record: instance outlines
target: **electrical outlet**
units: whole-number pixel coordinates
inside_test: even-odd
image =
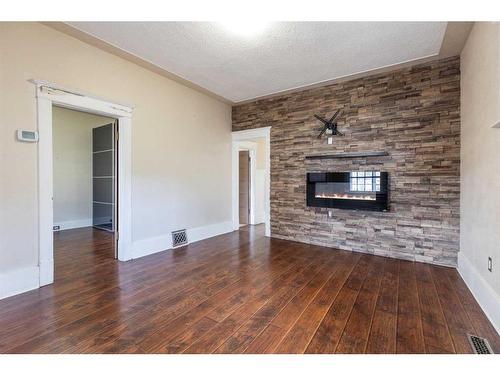
[[[492,271],[492,258],[490,257],[488,257],[488,269],[491,273]]]

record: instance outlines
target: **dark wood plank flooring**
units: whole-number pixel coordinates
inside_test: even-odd
[[[56,280],[54,284],[0,301],[0,353],[470,353],[466,332],[487,337],[496,352],[500,352],[500,339],[455,269],[452,269],[349,252],[264,237],[262,226],[249,226],[232,233],[124,263],[113,259],[112,236],[108,233],[88,228],[64,231],[55,235]]]

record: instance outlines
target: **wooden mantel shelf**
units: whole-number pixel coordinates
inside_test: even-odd
[[[345,158],[349,158],[372,157],[383,156],[387,156],[390,154],[386,151],[366,151],[364,152],[350,152],[334,154],[324,155],[309,155],[304,158],[309,159],[328,159]]]

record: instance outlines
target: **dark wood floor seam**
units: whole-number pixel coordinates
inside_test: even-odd
[[[378,296],[380,289],[380,285],[382,278],[377,269],[379,265],[377,261],[384,258],[376,257],[374,261],[371,264],[369,270],[366,275],[360,287],[357,292],[356,297],[350,309],[349,314],[345,322],[345,324],[339,336],[339,339],[335,347],[334,351],[335,353],[339,352],[339,347],[343,340],[346,330],[350,326],[351,318],[355,310],[358,306],[358,302],[361,296],[361,293],[365,293],[365,287],[368,283],[368,289],[372,283],[377,280],[376,295]],[[375,299],[372,312],[370,315],[370,327],[372,321],[374,312],[376,307],[376,297]],[[368,341],[369,331],[366,337],[366,341],[363,348],[360,352],[364,353],[366,349],[366,345]],[[385,264],[385,258],[382,264],[386,265]],[[372,272],[376,274],[372,275]],[[374,281],[373,276],[375,279]]]
[[[418,310],[418,318],[420,323],[419,325],[420,329],[420,333],[423,338],[424,336],[422,321],[422,316],[420,308],[421,304],[420,298],[418,290],[418,286],[417,288],[417,293],[418,305],[419,309]],[[413,267],[414,269],[414,264]],[[416,274],[415,277],[416,279]],[[425,344],[425,341],[424,342]],[[425,345],[424,346],[425,348]]]
[[[456,354],[457,350],[456,345],[453,339],[452,331],[451,330],[448,321],[445,317],[445,315],[443,307],[441,302],[441,298],[439,298],[439,295],[438,290],[435,283],[435,279],[433,275],[432,276],[432,271],[430,271],[431,278],[433,282],[432,283],[434,289],[436,294],[438,297],[439,308],[444,319],[445,325],[446,325],[449,336],[450,336],[452,345],[455,352]]]
[[[193,347],[199,346],[201,342],[206,339],[206,337],[210,335],[212,331],[217,331],[217,328],[224,326],[222,325],[231,317],[228,317],[222,321],[219,325],[217,325],[211,330],[204,335],[200,337],[193,343],[184,351],[189,350]],[[241,327],[248,319],[248,315],[244,321],[236,323],[230,330],[229,337]],[[218,349],[225,340],[221,340],[221,342],[214,346],[212,349],[208,350],[210,353]],[[258,305],[257,310],[266,303],[265,302],[272,296],[270,296],[264,299],[261,304]],[[307,268],[310,264],[314,263],[314,259],[310,259],[303,268]],[[291,268],[297,268],[295,266]],[[252,316],[254,312],[251,312]],[[249,301],[245,302],[248,304]],[[232,316],[234,314],[234,313],[230,315]],[[245,305],[241,306],[244,307]]]
[[[306,350],[308,348],[314,338],[318,328],[319,328],[324,320],[330,309],[335,302],[340,292],[347,282],[347,281],[356,267],[358,265],[362,258],[360,257],[353,267],[351,269],[348,275],[346,275],[345,279],[341,286],[339,287],[337,292],[331,303],[326,310],[324,315],[323,316],[323,317],[316,328],[315,332],[311,337],[306,346]]]
[[[377,297],[375,301],[374,307],[372,312],[371,317],[368,333],[369,333],[367,338],[363,349],[363,353],[366,353],[366,350],[368,346],[370,335],[372,328],[375,314],[378,300],[380,296],[381,289],[382,277],[381,279],[378,288]],[[384,263],[384,267],[385,269],[385,265]]]
[[[326,278],[322,284],[318,287],[310,298],[308,303],[303,306],[302,310],[284,332],[283,336],[284,338],[297,322],[300,318],[304,312],[311,304],[314,300],[318,294],[333,276],[333,274]],[[252,343],[259,338],[260,334],[266,329],[273,324],[275,320],[279,315],[278,313],[269,323],[263,331],[257,336],[252,340]],[[293,299],[291,299],[283,308],[280,312],[284,310],[291,303]],[[308,286],[306,284],[301,290],[301,291]],[[279,341],[276,345],[277,346],[279,345]],[[295,295],[297,295],[301,292],[299,292]]]
[[[274,318],[279,315],[281,311],[283,311],[288,304],[292,301],[294,297],[300,293],[306,287],[310,281],[314,279],[319,273],[329,265],[329,262],[328,262],[318,269],[318,271],[313,275],[310,278],[307,282],[290,296],[289,297],[288,301],[276,312],[275,316],[271,318],[267,324],[261,329],[259,331],[255,336],[248,344],[247,346],[251,344],[271,323]],[[256,311],[249,320],[251,320],[258,312],[259,311]]]
[[[398,324],[397,313],[399,309],[399,296],[400,280],[399,276],[400,268],[400,263],[398,260],[397,267],[397,276],[396,280],[397,284],[396,293],[396,321],[395,328],[396,328],[394,333],[395,337],[395,341],[398,341],[397,340]],[[395,342],[396,346],[398,344]]]
[[[226,286],[221,290],[219,290],[216,294],[222,293],[226,289],[231,287],[237,283],[241,279],[237,279],[232,283]],[[148,332],[148,335],[153,335],[160,330],[160,328],[155,326],[154,326],[152,330],[153,331]],[[211,295],[204,298],[206,299],[201,299],[199,302],[203,303],[214,297],[216,295]],[[123,324],[129,323],[128,322],[133,320],[134,316],[122,321]],[[191,308],[187,308],[187,311],[184,313],[187,313],[198,306],[200,305],[197,305]],[[293,263],[287,268],[286,268],[284,272],[285,272],[291,268],[293,268]],[[173,318],[172,319],[165,321],[162,322],[162,324],[168,324]],[[214,284],[218,282],[219,281],[215,280]],[[280,257],[281,255],[277,256]]]
[[[262,287],[263,289],[268,285],[272,284],[273,281],[278,278],[285,273],[292,269],[296,264],[292,263],[281,272],[275,275],[275,277],[265,283]],[[201,302],[201,303],[185,313],[178,318],[180,318],[184,315],[186,315],[198,308],[204,303],[205,303],[211,299],[216,298],[217,295],[214,295]],[[242,280],[241,279],[233,283],[216,294],[222,294],[226,290],[230,288]],[[205,316],[209,315],[213,311],[219,306],[215,305],[213,308],[208,310]],[[158,328],[155,332],[151,333],[150,337],[160,332],[162,328]],[[255,274],[257,270],[255,269],[251,271]],[[237,289],[233,295],[238,293]],[[168,326],[169,322],[166,326]],[[192,323],[195,324],[195,322]]]

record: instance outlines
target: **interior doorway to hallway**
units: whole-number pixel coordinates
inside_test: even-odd
[[[233,229],[237,230],[243,225],[252,225],[263,223],[265,235],[271,237],[270,216],[270,133],[271,127],[263,127],[261,128],[232,132],[232,215]]]
[[[239,153],[239,221],[240,227],[245,225],[250,224],[250,211],[251,203],[250,199],[251,195],[251,159],[249,150],[240,150]]]
[[[116,241],[118,184],[117,173],[118,157],[117,146],[118,132],[117,119],[56,106],[52,107],[53,198],[54,260],[56,279],[66,272],[60,264],[67,264],[64,258],[117,258],[117,246]]]

